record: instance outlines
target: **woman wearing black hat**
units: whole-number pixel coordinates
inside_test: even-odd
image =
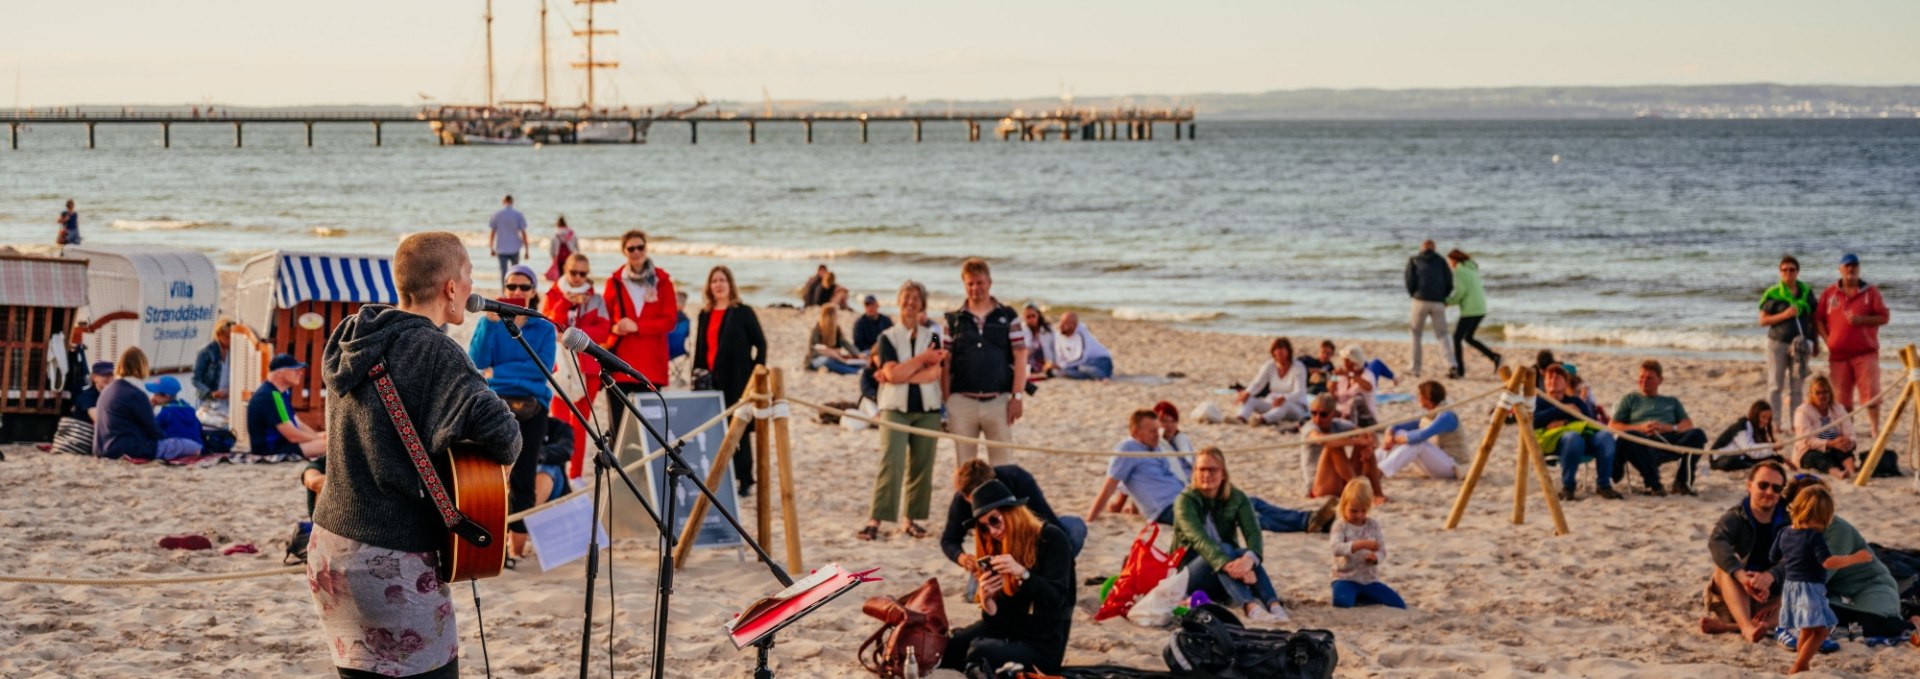
[[[996,668],[1013,661],[1044,672],[1057,672],[1067,645],[1076,595],[1073,557],[1068,538],[1059,527],[1041,522],[1026,506],[1027,498],[1015,498],[1005,485],[995,479],[980,486],[972,495],[979,562],[973,567],[980,580],[981,622],[955,630],[940,663],[943,668],[959,670],[979,666]]]

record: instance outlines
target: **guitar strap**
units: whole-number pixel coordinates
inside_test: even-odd
[[[382,403],[390,417],[412,462],[421,478],[427,494],[446,528],[476,546],[485,547],[494,539],[487,530],[467,518],[455,508],[452,498],[447,492],[406,412],[383,362],[375,365],[369,372]]]

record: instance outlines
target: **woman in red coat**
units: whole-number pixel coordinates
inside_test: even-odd
[[[596,343],[604,344],[611,335],[612,322],[608,307],[603,299],[595,293],[590,276],[590,262],[586,254],[574,253],[561,262],[562,277],[548,292],[542,304],[542,312],[562,333],[571,328],[578,328]],[[578,433],[584,431],[561,400],[565,395],[556,393],[549,409],[552,418],[568,424],[575,432],[572,458],[569,465],[568,478],[581,478],[585,450],[588,436]],[[602,386],[598,376],[600,370],[598,361],[587,355],[578,355],[579,367],[584,379],[585,393],[573,403],[583,414],[589,414]]]
[[[655,267],[647,253],[647,234],[638,230],[631,230],[622,235],[621,246],[627,263],[616,270],[607,282],[603,297],[613,322],[611,335],[601,344],[657,385],[669,383],[668,335],[677,322],[677,305],[675,289],[668,273]],[[637,381],[625,376],[616,376],[616,387],[628,394],[645,390]],[[612,433],[617,436],[625,414],[622,407],[611,408]]]

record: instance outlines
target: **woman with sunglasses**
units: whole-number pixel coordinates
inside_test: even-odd
[[[675,286],[667,272],[655,266],[649,255],[647,234],[639,230],[630,230],[621,237],[621,246],[626,262],[609,277],[603,296],[613,319],[611,337],[601,344],[656,385],[668,384],[670,379],[668,337],[676,325],[678,313]],[[639,381],[619,374],[615,378],[616,386],[624,395],[647,390]],[[610,408],[612,431],[618,432],[626,414],[625,408]]]
[[[983,667],[990,671],[1012,661],[1046,673],[1058,673],[1067,645],[1076,601],[1074,561],[1068,537],[1060,527],[1042,522],[1026,505],[1028,498],[1018,498],[999,480],[989,480],[976,489],[970,498],[974,511],[977,562],[972,569],[980,577],[979,604],[982,609],[982,621],[953,631],[939,666],[955,670]]]
[[[542,303],[542,314],[557,326],[556,331],[564,333],[566,329],[578,328],[597,344],[604,344],[610,336],[612,324],[610,312],[604,300],[594,292],[589,258],[577,251],[564,260],[564,276],[549,289]],[[598,378],[599,364],[595,358],[582,354],[577,359],[584,395],[574,401],[574,406],[584,414],[590,413],[602,385]],[[580,478],[583,472],[587,436],[574,436],[572,455],[567,470],[568,478]],[[556,394],[549,410],[553,418],[570,426],[576,433],[584,430],[560,400],[564,395]],[[571,366],[572,358],[559,362]]]
[[[486,375],[489,388],[506,402],[520,428],[522,448],[509,473],[509,512],[520,512],[535,507],[536,480],[540,449],[545,439],[549,419],[547,405],[553,395],[545,376],[554,364],[558,337],[554,325],[547,320],[522,316],[506,319],[489,313],[479,324],[470,342],[469,355],[475,367]],[[529,307],[534,305],[537,276],[530,266],[514,264],[505,277],[500,302]],[[509,527],[508,555],[510,560],[523,557],[528,536],[523,522],[513,522]],[[504,323],[514,322],[538,358],[530,356],[506,330]]]

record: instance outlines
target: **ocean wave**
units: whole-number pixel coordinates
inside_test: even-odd
[[[218,224],[217,222],[193,220],[178,220],[161,218],[146,220],[114,220],[109,225],[110,229],[129,231],[156,231],[189,229]]]
[[[1541,325],[1537,324],[1513,324],[1501,328],[1504,338],[1510,341],[1522,341],[1551,344],[1568,343],[1664,348],[1698,351],[1756,351],[1764,349],[1764,337],[1737,335],[1704,331],[1645,328],[1591,328]]]
[[[1195,322],[1213,320],[1228,316],[1227,312],[1213,309],[1205,309],[1189,311],[1163,311],[1142,309],[1134,307],[1120,306],[1111,311],[1111,317],[1121,320],[1165,322]]]
[[[316,236],[324,238],[341,237],[347,235],[348,230],[341,227],[316,226],[311,229],[311,233]]]
[[[658,254],[706,257],[728,259],[773,260],[824,260],[845,258],[859,254],[860,250],[849,248],[786,248],[665,240],[650,240],[648,244],[651,253]],[[582,249],[589,252],[621,253],[619,239],[590,239],[580,240]]]

